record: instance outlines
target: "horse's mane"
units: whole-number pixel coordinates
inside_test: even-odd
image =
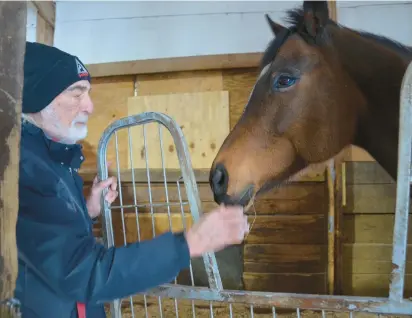
[[[288,25],[284,31],[270,41],[263,55],[261,62],[261,69],[274,59],[280,47],[291,34],[296,33],[301,33],[302,28],[304,21],[304,15],[303,6],[298,8],[292,9],[286,11],[286,17],[284,20]],[[347,28],[331,20],[327,22],[341,28],[349,29],[353,32],[363,37],[377,42],[387,47],[396,51],[397,53],[408,56],[412,56],[412,47],[409,47],[397,41],[384,36],[364,31]]]

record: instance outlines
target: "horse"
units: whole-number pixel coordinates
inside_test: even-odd
[[[330,19],[327,1],[304,1],[303,6],[287,11],[286,21],[291,25],[285,26],[275,22],[266,14],[266,19],[274,37],[269,43],[262,57],[258,76],[242,115],[224,141],[212,163],[209,179],[215,202],[219,204],[248,206],[264,192],[281,187],[312,168],[321,166],[340,155],[349,145],[355,145],[367,151],[396,182],[397,171],[400,92],[402,80],[407,67],[412,59],[412,49],[386,37],[342,26]]]

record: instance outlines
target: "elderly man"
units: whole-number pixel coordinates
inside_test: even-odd
[[[77,172],[84,160],[81,147],[77,142],[87,136],[87,122],[94,109],[90,96],[90,75],[81,61],[76,57],[53,47],[27,42],[24,69],[23,107],[19,192],[19,212],[17,226],[17,242],[19,254],[19,269],[15,297],[21,301],[23,318],[67,318],[78,317],[97,318],[106,317],[103,304],[114,299],[125,297],[171,281],[183,269],[188,268],[190,258],[199,256],[206,252],[217,251],[228,245],[240,243],[249,229],[241,207],[221,207],[207,214],[186,233],[166,233],[148,241],[134,243],[124,247],[107,249],[96,241],[92,233],[92,219],[100,214],[99,199],[104,188],[108,189],[106,200],[111,204],[117,196],[116,180],[112,178],[94,183],[89,197],[83,197],[83,182]]]

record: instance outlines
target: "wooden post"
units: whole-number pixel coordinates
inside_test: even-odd
[[[23,77],[23,67],[25,50],[27,9],[25,1],[0,1],[0,8],[0,126],[0,301],[3,302],[14,297],[15,282],[17,277],[17,258],[16,235],[15,230],[18,212],[18,191],[20,135],[21,127],[21,108]],[[0,306],[0,317],[14,317],[11,312],[4,306]]]
[[[332,160],[329,164],[326,171],[328,194],[328,222],[327,226],[328,236],[328,251],[327,284],[328,294],[333,295],[336,291],[336,255],[339,243],[337,239],[337,233],[336,222],[339,217],[338,215],[340,211],[337,205],[340,200],[337,198],[339,194],[336,190],[337,182],[339,182],[339,176],[337,179],[337,173],[336,164],[336,160]],[[337,8],[335,0],[328,0],[328,6],[330,19],[336,22],[337,20]]]

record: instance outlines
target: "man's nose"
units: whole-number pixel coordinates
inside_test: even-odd
[[[84,101],[82,106],[82,110],[90,114],[92,114],[92,113],[94,109],[94,105],[89,94],[87,94],[87,96]]]

